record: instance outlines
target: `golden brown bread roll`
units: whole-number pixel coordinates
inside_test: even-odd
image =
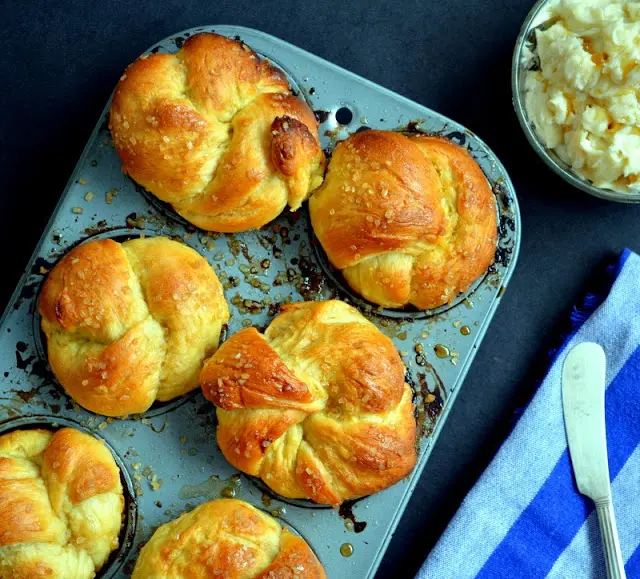
[[[259,228],[279,215],[287,204],[295,211],[323,179],[324,156],[319,143],[315,116],[303,100],[292,95],[285,76],[267,61],[262,60],[244,44],[212,33],[202,33],[188,39],[177,54],[146,54],[127,68],[116,88],[110,115],[110,128],[125,172],[159,198],[171,204],[178,213],[196,226],[212,231],[233,232]]]
[[[231,336],[205,364],[201,374],[203,394],[216,405],[218,421],[217,441],[226,459],[237,468],[261,479],[278,494],[291,498],[307,498],[319,503],[337,505],[346,500],[370,494],[391,486],[409,473],[416,463],[415,438],[416,424],[414,419],[411,388],[404,381],[404,366],[392,342],[354,308],[340,301],[306,302],[285,306],[262,335],[254,328],[245,329]]]
[[[223,577],[227,579],[325,579],[326,575],[319,561],[304,540],[285,529],[273,518],[242,501],[234,499],[220,499],[206,503],[170,522],[159,527],[141,551],[131,579],[202,579],[214,577]]]
[[[161,237],[135,239],[121,244],[109,239],[84,243],[71,251],[53,269],[46,280],[39,301],[43,330],[47,337],[49,363],[60,384],[77,403],[94,412],[110,416],[122,416],[147,410],[155,400],[168,401],[197,387],[202,361],[213,353],[218,345],[221,328],[229,316],[221,285],[207,261],[194,250],[178,242]]]
[[[351,287],[369,301],[396,309],[411,304],[420,309],[430,309],[453,301],[458,293],[466,290],[488,267],[494,258],[497,236],[495,199],[486,179],[478,165],[465,149],[443,138],[371,130],[354,134],[337,146],[330,163],[324,184],[315,192],[310,201],[310,212],[314,230],[331,263],[340,270]]]
[[[0,436],[0,579],[31,579],[39,577],[50,579],[91,579],[118,546],[123,517],[124,501],[119,470],[110,452],[102,442],[88,435],[71,428],[64,428],[54,433],[46,430],[18,430]]]

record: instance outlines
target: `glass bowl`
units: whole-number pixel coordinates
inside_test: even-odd
[[[524,56],[531,43],[532,30],[547,19],[544,13],[545,7],[553,0],[539,0],[533,7],[524,22],[517,39],[512,62],[512,84],[513,104],[517,117],[527,139],[533,148],[546,164],[550,168],[567,182],[577,188],[599,198],[626,203],[640,203],[640,193],[627,193],[596,187],[588,180],[577,174],[551,150],[540,139],[528,117],[524,102],[524,82],[526,67]]]

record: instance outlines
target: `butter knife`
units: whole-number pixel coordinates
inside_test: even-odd
[[[590,498],[595,503],[604,549],[608,578],[613,579],[626,579],[624,567],[615,520],[610,483],[607,452],[604,407],[606,358],[603,350],[598,344],[586,342],[575,346],[568,354],[563,365],[562,382],[562,398],[566,431],[570,455],[577,484],[580,493]]]

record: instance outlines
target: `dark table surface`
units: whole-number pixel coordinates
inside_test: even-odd
[[[528,146],[511,108],[510,63],[515,38],[533,0],[470,0],[381,2],[372,0],[355,5],[343,0],[259,2],[247,1],[164,0],[160,2],[0,1],[1,75],[5,87],[0,92],[0,172],[3,190],[0,196],[0,242],[4,262],[0,301],[6,303],[26,264],[105,103],[124,67],[147,47],[170,33],[203,24],[236,24],[257,28],[286,40],[456,120],[480,135],[502,160],[513,180],[520,202],[523,223],[522,248],[514,276],[397,531],[378,574],[379,578],[412,576],[508,432],[513,413],[532,394],[546,351],[569,309],[582,293],[587,279],[597,265],[626,246],[640,250],[640,207],[604,202],[572,189],[547,169]]]

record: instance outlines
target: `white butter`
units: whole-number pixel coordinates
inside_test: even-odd
[[[559,0],[548,6],[545,13],[547,18],[558,18],[557,22],[547,29],[536,33],[540,70],[527,72],[525,79],[525,107],[537,133],[547,147],[554,150],[575,172],[592,181],[596,186],[621,191],[640,191],[640,27],[640,3],[621,0]]]

